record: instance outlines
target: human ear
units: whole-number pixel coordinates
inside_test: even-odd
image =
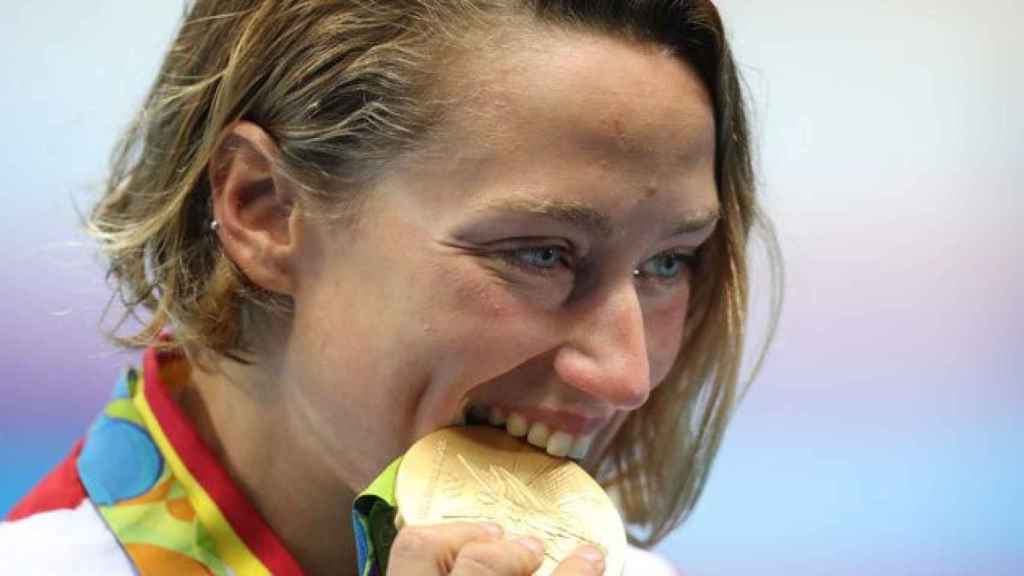
[[[259,125],[241,120],[226,129],[208,165],[213,215],[216,222],[215,232],[225,253],[251,282],[264,289],[275,293],[291,295],[295,285],[294,274],[298,243],[295,183],[278,169],[280,153],[275,142]]]

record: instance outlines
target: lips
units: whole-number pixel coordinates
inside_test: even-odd
[[[574,414],[539,410],[514,410],[507,412],[501,408],[478,405],[467,407],[454,424],[485,424],[504,430],[512,436],[526,439],[528,443],[545,450],[549,454],[556,457],[566,457],[579,461],[585,457],[601,424],[600,419],[586,417]]]

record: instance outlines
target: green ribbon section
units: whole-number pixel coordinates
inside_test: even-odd
[[[356,498],[353,508],[367,523],[370,542],[367,564],[376,563],[380,575],[386,574],[390,548],[397,534],[395,523],[397,508],[395,500],[395,485],[398,469],[402,459],[400,457],[393,462]],[[365,567],[360,567],[360,574],[366,574]]]

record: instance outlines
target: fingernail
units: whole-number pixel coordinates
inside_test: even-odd
[[[544,552],[544,545],[539,539],[531,537],[523,537],[515,540],[515,542],[527,548],[536,556],[541,556]]]
[[[576,549],[574,553],[575,555],[588,561],[597,568],[602,568],[604,563],[604,555],[597,547],[590,545],[583,545]]]
[[[494,537],[501,537],[504,532],[502,526],[496,523],[487,522],[482,524],[484,528],[488,533],[490,535]]]

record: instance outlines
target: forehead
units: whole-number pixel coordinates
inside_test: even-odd
[[[709,94],[690,66],[661,46],[642,44],[605,35],[544,26],[509,40],[502,50],[484,50],[467,60],[454,82],[456,104],[449,119],[473,145],[500,149],[514,131],[519,137],[571,138],[596,152],[647,154],[663,152],[684,159],[714,152],[714,123]]]
[[[503,50],[480,50],[455,73],[450,83],[449,112],[424,164],[442,172],[452,185],[444,190],[446,195],[462,191],[462,201],[502,193],[535,196],[557,193],[606,203],[603,207],[615,211],[614,201],[635,202],[660,196],[674,198],[679,210],[711,210],[717,205],[713,177],[715,129],[710,99],[698,76],[686,63],[661,48],[597,34],[546,28],[509,42]],[[597,186],[615,194],[598,194]]]

